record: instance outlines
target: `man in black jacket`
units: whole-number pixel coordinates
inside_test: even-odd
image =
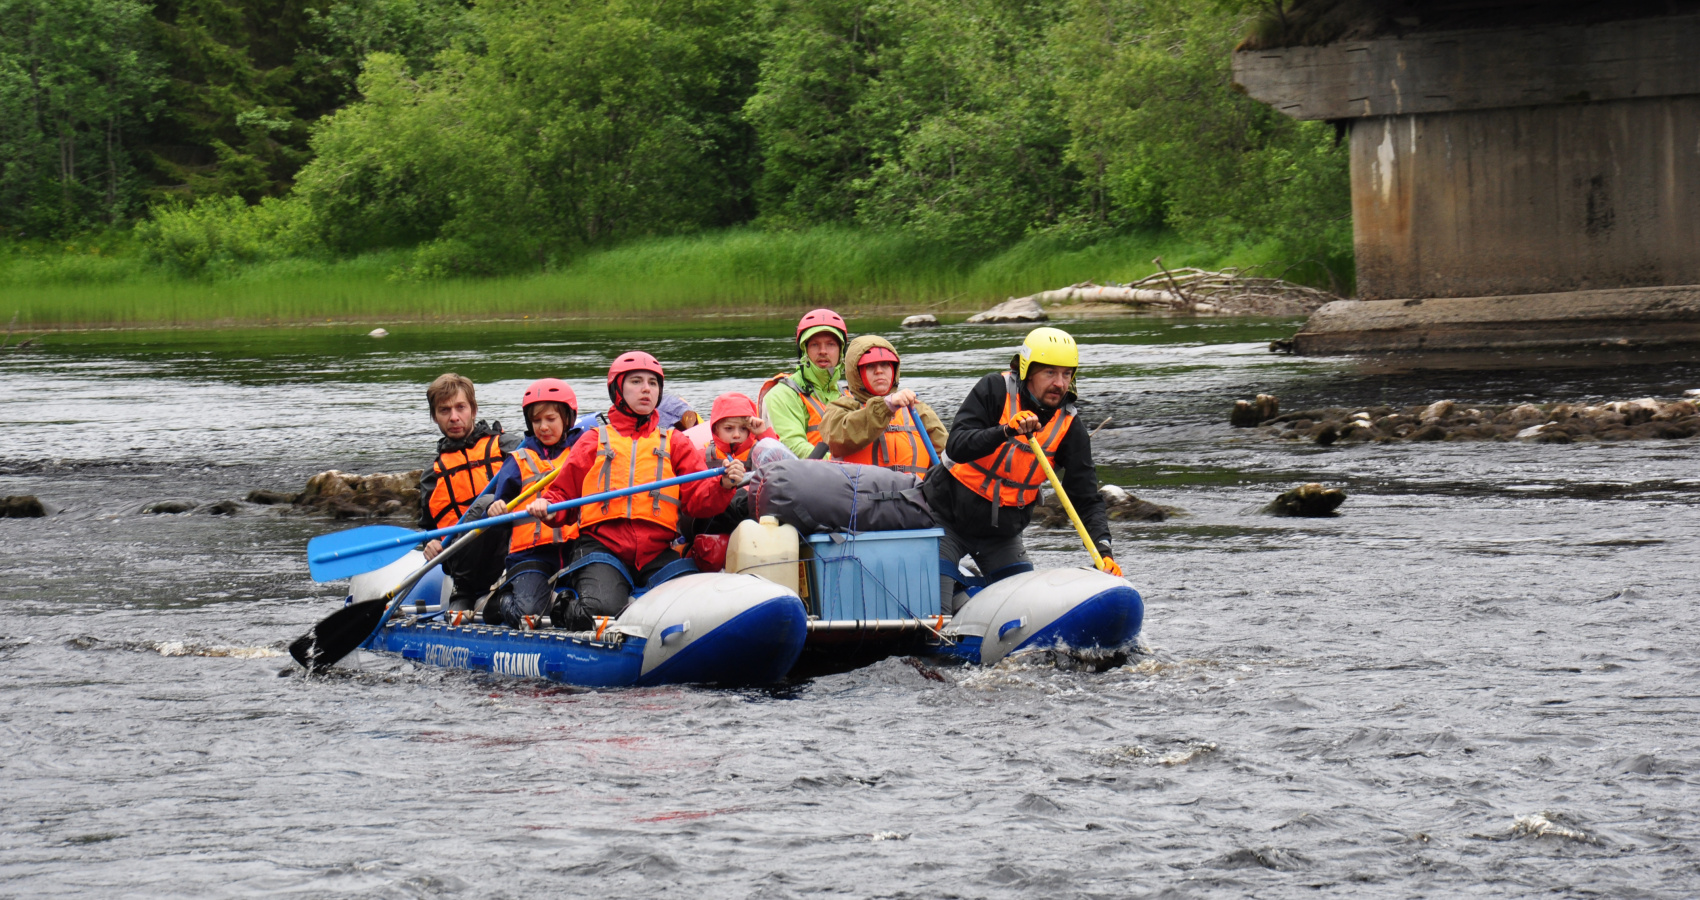
[[[1104,560],[1103,571],[1120,576],[1121,570],[1110,556],[1110,534],[1104,501],[1099,493],[1088,430],[1075,414],[1073,380],[1080,356],[1071,335],[1046,326],[1030,332],[1007,372],[988,374],[977,383],[959,409],[951,427],[945,455],[956,461],[943,471],[930,474],[921,490],[945,532],[940,542],[942,604],[944,613],[953,614],[967,598],[950,575],[965,554],[972,557],[986,578],[993,580],[1031,568],[1021,537],[1047,480],[1028,443],[1035,436],[1059,475],[1065,491]]]

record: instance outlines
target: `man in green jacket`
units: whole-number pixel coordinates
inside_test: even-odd
[[[808,458],[822,441],[820,430],[827,406],[842,393],[838,383],[843,376],[842,355],[848,340],[847,327],[843,319],[830,309],[816,309],[803,316],[797,327],[796,340],[799,356],[796,373],[775,375],[763,385],[761,395],[763,417],[786,447],[801,458]]]

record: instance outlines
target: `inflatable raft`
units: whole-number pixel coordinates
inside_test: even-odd
[[[682,683],[757,685],[781,681],[795,665],[807,635],[806,612],[795,592],[750,574],[702,573],[679,575],[638,596],[627,609],[597,632],[533,631],[481,625],[451,625],[438,613],[451,588],[438,568],[414,587],[391,618],[362,645],[361,650],[396,655],[419,664],[549,680],[590,687],[641,686]],[[416,552],[389,566],[352,579],[350,602],[379,596],[424,561]]]
[[[939,528],[854,534],[823,534],[804,537],[807,584],[803,588],[810,615],[803,661],[805,672],[840,670],[894,654],[932,655],[977,664],[991,664],[1021,650],[1056,650],[1087,660],[1110,660],[1124,655],[1135,646],[1142,626],[1143,604],[1140,595],[1124,579],[1089,568],[1038,570],[1026,565],[983,579],[940,564],[938,557]],[[966,587],[970,598],[952,617],[942,614],[938,578],[943,567]]]

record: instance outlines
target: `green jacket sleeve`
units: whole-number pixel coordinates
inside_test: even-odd
[[[768,393],[764,401],[763,417],[776,433],[783,444],[800,458],[807,458],[814,450],[806,437],[808,417],[807,410],[802,400],[795,391],[786,386],[776,385]]]

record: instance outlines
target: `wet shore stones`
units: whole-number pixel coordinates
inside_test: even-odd
[[[32,495],[0,496],[0,518],[36,518],[45,517],[47,513],[45,506],[38,498]]]
[[[1140,499],[1119,486],[1104,484],[1098,489],[1105,501],[1108,518],[1114,521],[1143,521],[1160,522],[1181,511],[1172,507],[1165,507]],[[1072,528],[1072,524],[1053,491],[1044,490],[1041,502],[1034,512],[1034,522],[1043,528]]]
[[[330,515],[334,518],[375,518],[410,515],[418,508],[420,471],[361,475],[328,469],[309,478],[302,493],[293,497],[290,501],[296,508]]]
[[[1237,401],[1230,421],[1238,427],[1261,427],[1265,432],[1285,440],[1309,440],[1325,446],[1339,442],[1512,441],[1559,443],[1690,438],[1700,433],[1700,408],[1688,400],[1661,400],[1650,398],[1594,405],[1567,403],[1504,406],[1464,404],[1445,399],[1423,406],[1334,407],[1302,410],[1262,417],[1256,401]],[[1260,417],[1254,425],[1242,425],[1252,414]]]
[[[1281,493],[1263,510],[1268,513],[1279,516],[1306,517],[1327,517],[1336,515],[1336,510],[1347,500],[1347,495],[1339,488],[1329,488],[1319,483],[1307,483]]]

